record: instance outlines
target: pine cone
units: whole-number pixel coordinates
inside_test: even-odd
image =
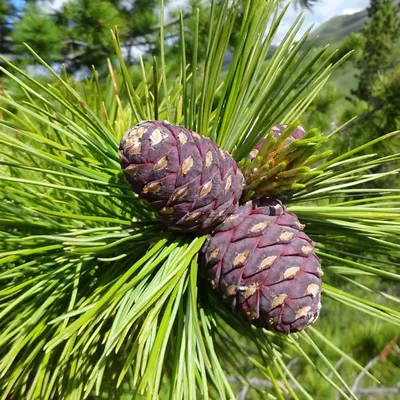
[[[167,225],[175,229],[209,233],[229,215],[237,210],[243,187],[243,176],[236,163],[230,155],[210,140],[198,134],[167,122],[145,121],[130,129],[124,136],[121,142],[119,155],[125,176],[132,188],[158,215]]]
[[[292,131],[290,135],[284,144],[284,148],[291,144],[294,140],[303,138],[306,133],[303,127],[299,125],[296,129]],[[282,134],[288,126],[287,124],[282,124],[275,126],[271,129],[275,138],[279,139]],[[264,138],[256,145],[247,158],[248,159],[254,159],[258,154],[260,150],[264,144],[267,139]]]
[[[202,251],[202,262],[213,287],[231,304],[233,309],[239,312],[256,326],[270,329],[287,334],[301,330],[317,320],[321,306],[320,300],[322,271],[319,259],[314,252],[314,246],[295,215],[286,211],[278,200],[259,202],[248,202],[216,229],[214,234],[207,241]]]
[[[245,186],[242,199],[242,204],[250,200],[268,197],[280,197],[294,191],[304,189],[307,180],[324,172],[316,169],[312,171],[311,166],[317,162],[331,154],[331,152],[326,152],[316,156],[315,152],[326,142],[327,138],[315,128],[307,132],[296,122],[290,125],[278,125],[271,129],[263,140],[258,143],[248,156],[242,159],[239,164],[245,178]]]

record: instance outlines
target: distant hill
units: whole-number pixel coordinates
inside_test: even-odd
[[[367,10],[362,11],[351,15],[346,15],[336,16],[326,22],[313,32],[312,37],[320,36],[319,37],[316,42],[317,46],[324,46],[328,44],[338,43],[352,33],[357,33],[361,31],[368,19]],[[400,5],[400,0],[393,0],[394,4]]]
[[[336,43],[342,40],[352,33],[356,33],[360,32],[363,28],[365,24],[368,19],[367,10],[365,10],[352,15],[346,15],[336,16],[326,22],[313,32],[312,37],[319,36],[316,42],[317,46],[323,46],[330,43]]]

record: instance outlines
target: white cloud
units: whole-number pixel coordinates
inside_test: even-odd
[[[360,8],[346,8],[342,10],[342,14],[345,15],[351,15],[359,12],[363,10]]]

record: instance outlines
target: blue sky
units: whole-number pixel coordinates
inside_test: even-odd
[[[23,4],[24,4],[24,0],[12,0],[11,3],[15,5],[18,8],[22,8]]]

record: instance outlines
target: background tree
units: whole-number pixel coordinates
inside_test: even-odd
[[[61,52],[63,47],[62,42],[64,31],[49,14],[43,12],[35,2],[27,4],[20,20],[16,23],[11,36],[14,42],[14,52],[21,57],[32,60],[23,43],[28,44],[50,62],[61,61]]]
[[[106,59],[112,55],[112,45],[109,32],[114,26],[118,26],[121,37],[122,46],[128,63],[132,63],[135,59],[135,48],[144,44],[144,50],[149,54],[157,52],[157,14],[158,0],[136,0],[132,1],[108,0],[70,0],[64,3],[61,9],[52,11],[50,1],[36,1],[32,0],[26,2],[19,19],[16,23],[12,24],[7,20],[7,28],[13,29],[12,38],[15,43],[14,51],[20,59],[26,58],[31,60],[29,54],[23,44],[25,42],[38,51],[50,62],[62,61],[70,71],[91,68],[93,64],[101,71],[107,66]],[[2,14],[7,15],[6,1],[1,1],[0,6],[0,23]]]
[[[360,71],[359,84],[355,95],[362,100],[369,101],[373,99],[372,95],[374,82],[379,74],[384,72],[393,67],[393,59],[392,57],[394,48],[398,45],[397,41],[400,37],[399,12],[399,7],[394,4],[392,0],[372,0],[367,12],[371,20],[364,29],[363,34],[365,41],[365,45],[362,58],[358,61],[357,65]]]
[[[333,46],[339,50],[332,54],[332,61],[337,61],[349,51],[353,50],[352,54],[333,76],[332,84],[326,86],[310,107],[307,114],[307,121],[313,126],[317,126],[324,130],[333,130],[357,116],[357,120],[349,124],[341,134],[337,135],[335,146],[342,152],[354,146],[373,139],[399,128],[400,112],[398,90],[399,71],[398,64],[400,59],[399,2],[383,0],[372,0],[368,11],[369,19],[361,33],[352,33]],[[389,149],[382,147],[380,152],[395,151],[396,141],[392,141]],[[348,77],[343,85],[338,84],[346,73]],[[329,119],[325,118],[328,111]],[[354,86],[354,90],[349,89]]]
[[[126,51],[126,58],[128,63],[132,63],[135,59],[133,51],[135,47],[139,47],[144,48],[147,54],[156,55],[159,48],[159,42],[157,38],[158,26],[157,10],[159,5],[159,0],[137,0],[133,2],[114,1],[115,5],[119,9],[124,21],[124,35],[122,39],[123,44]]]
[[[42,54],[49,62],[62,61],[70,71],[91,68],[92,64],[102,71],[106,66],[105,59],[111,55],[109,30],[117,25],[120,31],[121,43],[125,58],[129,65],[135,61],[139,52],[144,51],[146,56],[152,56],[159,53],[157,10],[159,5],[159,0],[68,0],[59,11],[51,11],[52,1],[27,0],[17,23],[13,24],[9,17],[13,10],[8,0],[0,0],[0,35],[6,39],[10,32],[15,45],[14,51],[20,59],[32,60],[22,43],[26,42]],[[189,59],[193,51],[192,29],[194,25],[193,10],[199,7],[199,61],[203,58],[207,43],[207,32],[209,21],[210,2],[191,0],[186,3],[185,13],[188,54]],[[178,53],[179,18],[177,13],[172,12],[172,17],[165,27],[168,39],[167,46],[170,56],[175,57]],[[296,3],[304,7],[309,7],[316,1],[304,1],[300,0]],[[2,40],[0,50],[4,48],[9,47],[10,41]],[[238,28],[231,39],[232,45],[238,33]],[[240,26],[241,15],[239,12],[236,27]],[[216,1],[218,9],[222,1]]]
[[[0,0],[0,53],[8,53],[10,49],[10,33],[12,29],[12,24],[11,19],[15,12],[15,9],[8,0]]]
[[[348,99],[348,106],[342,117],[342,123],[350,117],[350,113],[364,109],[363,113],[359,115],[358,121],[351,124],[347,129],[353,143],[359,144],[364,140],[374,139],[388,132],[394,131],[399,127],[400,107],[398,87],[399,77],[399,69],[397,65],[399,60],[398,50],[400,38],[400,29],[399,6],[394,4],[393,0],[372,0],[368,11],[370,19],[362,33],[365,43],[363,51],[356,64],[360,72],[358,76],[358,88],[353,92],[353,96]],[[397,141],[391,145],[398,145]],[[387,151],[383,148],[382,152]]]
[[[124,21],[118,8],[109,1],[85,0],[74,0],[66,3],[60,13],[58,13],[58,20],[64,25],[66,40],[66,58],[70,69],[78,69],[83,67],[90,68],[92,65],[98,68],[104,65],[104,61],[111,53],[111,40],[109,32],[114,26],[119,26],[123,33],[125,29]]]

